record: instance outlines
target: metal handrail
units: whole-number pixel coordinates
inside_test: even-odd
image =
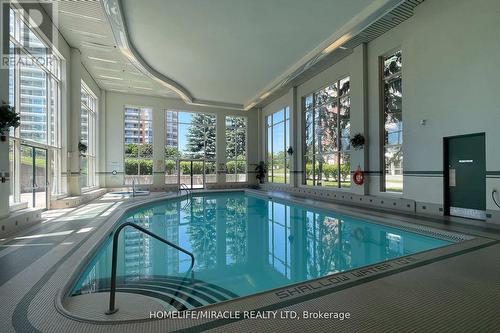
[[[188,206],[192,199],[192,191],[185,183],[181,183],[179,187],[180,187],[180,194],[182,193],[182,189],[184,189],[186,191],[188,200],[187,200],[185,205],[182,207],[182,211],[183,210]]]
[[[192,192],[190,188],[184,183],[181,183],[179,186],[179,192],[183,192],[181,191],[184,190],[186,191],[188,195],[192,196]]]
[[[122,224],[115,230],[113,238],[112,259],[111,285],[110,289],[109,308],[106,314],[109,315],[117,312],[119,308],[115,308],[116,281],[117,272],[118,238],[120,233],[125,227],[129,226],[134,228],[184,253],[191,257],[191,264],[188,270],[192,272],[194,265],[195,259],[192,253],[173,243],[164,239],[161,237],[145,229],[134,223],[130,222],[127,222]]]
[[[496,191],[498,190],[493,190],[492,193],[492,198],[495,204],[500,208],[500,205],[497,201],[495,197],[495,194],[499,193]]]

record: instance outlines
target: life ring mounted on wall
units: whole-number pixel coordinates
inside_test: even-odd
[[[363,185],[364,183],[364,173],[360,168],[358,165],[358,169],[354,172],[353,176],[353,180],[356,185]]]

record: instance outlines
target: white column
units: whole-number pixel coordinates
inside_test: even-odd
[[[99,187],[106,187],[106,181],[107,177],[106,170],[106,131],[106,91],[102,89],[99,100],[98,117],[98,131],[96,141],[97,139],[97,170],[99,182]]]
[[[75,48],[71,48],[69,84],[68,88],[70,92],[70,107],[68,111],[69,117],[69,126],[70,130],[68,134],[68,194],[75,196],[81,194],[80,173],[80,153],[78,148],[78,144],[80,140],[81,106],[81,52]]]
[[[0,182],[0,200],[0,218],[5,217],[9,215],[9,195],[10,191],[9,187],[12,176],[10,179],[4,183]],[[0,27],[0,37],[3,44],[1,48],[4,54],[8,52],[9,46],[9,40],[8,36],[9,32],[9,11],[3,11],[2,23]],[[10,173],[9,166],[9,142],[8,137],[5,142],[0,141],[0,172],[5,173],[5,172]],[[7,102],[9,89],[8,82],[9,82],[8,77],[9,73],[8,69],[1,66],[0,69],[0,82],[2,83],[0,86],[0,102],[3,101]]]
[[[367,91],[366,49],[366,44],[362,44],[355,48],[351,57],[354,57],[355,64],[359,64],[359,66],[353,66],[351,76],[351,111],[350,115],[351,119],[351,136],[360,133],[364,136],[367,142],[368,127],[367,104],[367,99],[366,95]],[[356,150],[352,150],[351,155],[351,171],[356,171],[359,165],[362,171],[366,171],[368,167],[368,146],[365,145],[364,149]],[[351,191],[357,194],[368,194],[368,181],[365,181],[363,185],[359,186],[352,182]]]

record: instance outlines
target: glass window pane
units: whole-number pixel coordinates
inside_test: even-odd
[[[306,155],[312,156],[314,154],[313,149],[314,138],[313,135],[313,125],[314,127],[313,118],[313,112],[308,110],[305,114],[305,151]]]
[[[385,58],[383,63],[384,77],[387,77],[395,74],[401,72],[402,66],[402,55],[401,51],[397,51],[397,52]]]
[[[283,159],[285,155],[285,147],[284,142],[285,128],[284,123],[280,123],[273,126],[273,159]]]
[[[401,72],[402,66],[402,60],[401,51],[398,51],[393,54],[385,58],[383,63],[384,77],[384,152],[385,155],[384,160],[385,165],[384,172],[385,183],[383,184],[384,190],[392,192],[402,192],[403,188],[403,153],[402,149],[403,139],[402,84]]]
[[[350,93],[350,77],[343,78],[345,79],[340,80],[340,96],[343,96]]]
[[[124,134],[125,176],[125,184],[130,184],[134,181],[138,184],[148,184],[152,183],[153,165],[153,139],[152,116],[152,110],[147,108],[134,108],[126,107],[124,113]]]
[[[168,184],[177,184],[177,177],[178,173],[177,166],[177,162],[178,161],[169,159],[165,161],[165,183]]]
[[[20,67],[20,110],[21,120],[20,133],[21,139],[34,141],[40,143],[47,144],[47,74],[39,67],[30,63],[21,62]]]
[[[285,118],[285,114],[284,110],[281,110],[273,114],[273,124],[277,124],[278,122],[282,122]]]
[[[18,176],[15,167],[15,163],[16,156],[15,149],[14,140],[10,139],[9,142],[9,161],[10,183],[10,187],[9,204],[12,204],[18,201],[17,195],[16,195],[14,186],[16,182],[16,177]]]
[[[41,58],[46,56],[47,52],[47,48],[45,45],[31,29],[22,21],[21,26],[20,35],[21,43],[26,50],[32,55],[38,58],[39,57]]]
[[[341,150],[349,150],[350,148],[350,105],[351,103],[350,96],[347,96],[340,99],[340,129]]]
[[[338,150],[337,135],[338,108],[336,102],[331,103],[326,105],[315,109],[315,119],[316,123],[315,136],[316,149],[315,153],[320,154],[331,153]]]
[[[267,132],[267,160],[269,163],[272,159],[272,143],[273,127],[268,127]]]
[[[289,184],[291,183],[290,174],[290,163],[291,163],[290,159],[286,159],[285,164],[285,179],[287,184]]]
[[[321,182],[320,186],[338,187],[338,154],[329,154],[317,159],[319,160],[318,167],[318,174],[319,174],[318,178]]]
[[[306,109],[308,109],[312,108],[313,104],[313,95],[311,95],[307,96],[304,100],[304,105]]]
[[[205,162],[205,179],[206,183],[216,183],[217,181],[216,166],[216,162]]]
[[[402,146],[390,146],[385,148],[385,190],[391,192],[402,192],[403,186],[403,157]]]
[[[227,116],[226,119],[226,165],[227,169],[226,180],[228,182],[245,182],[247,169],[246,160],[246,117]]]
[[[341,187],[345,188],[349,188],[351,185],[351,171],[350,158],[350,154],[346,153],[342,153],[341,155],[340,153],[340,175]]]

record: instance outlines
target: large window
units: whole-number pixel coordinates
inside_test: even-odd
[[[97,100],[96,96],[92,93],[88,87],[82,82],[81,97],[81,110],[80,143],[86,146],[86,150],[82,151],[80,155],[81,185],[82,188],[97,186],[95,173],[96,163],[96,122]]]
[[[60,124],[60,60],[42,40],[35,29],[31,27],[22,14],[12,7],[10,13],[10,25],[9,29],[10,37],[9,49],[11,65],[9,67],[9,103],[15,107],[21,118],[21,125],[16,129],[10,129],[9,155],[11,182],[10,205],[25,202],[31,203],[38,207],[45,207],[48,184],[54,196],[66,192],[66,187],[61,177],[60,161],[61,157]],[[27,151],[34,152],[33,147],[37,147],[36,154],[22,154]],[[38,204],[34,202],[36,196]],[[33,176],[35,170],[35,179]]]
[[[342,188],[350,187],[351,182],[350,151],[350,77],[345,77],[331,85],[316,92],[304,98],[305,152],[304,163],[305,185],[326,186]]]
[[[402,55],[400,50],[388,56],[383,58],[382,64],[383,68],[383,108],[384,126],[383,131],[384,135],[383,148],[383,156],[382,160],[383,164],[382,190],[389,192],[403,192],[403,133],[402,110]]]
[[[276,183],[290,183],[290,159],[287,151],[290,144],[290,116],[289,107],[286,107],[266,117],[267,152],[268,176],[268,181]]]
[[[216,172],[216,116],[211,114],[168,110],[165,113],[165,160],[166,169],[165,182],[168,184],[177,184],[178,176],[181,183],[189,185],[193,188],[203,187],[204,183],[214,183],[217,181]]]
[[[137,184],[152,184],[153,180],[153,141],[152,110],[149,108],[135,107],[126,107],[124,111],[124,148],[125,184],[132,184],[133,181]]]
[[[227,167],[226,182],[247,182],[247,155],[246,151],[247,121],[245,117],[227,116],[226,119],[226,128],[225,132],[226,136],[226,165]]]

